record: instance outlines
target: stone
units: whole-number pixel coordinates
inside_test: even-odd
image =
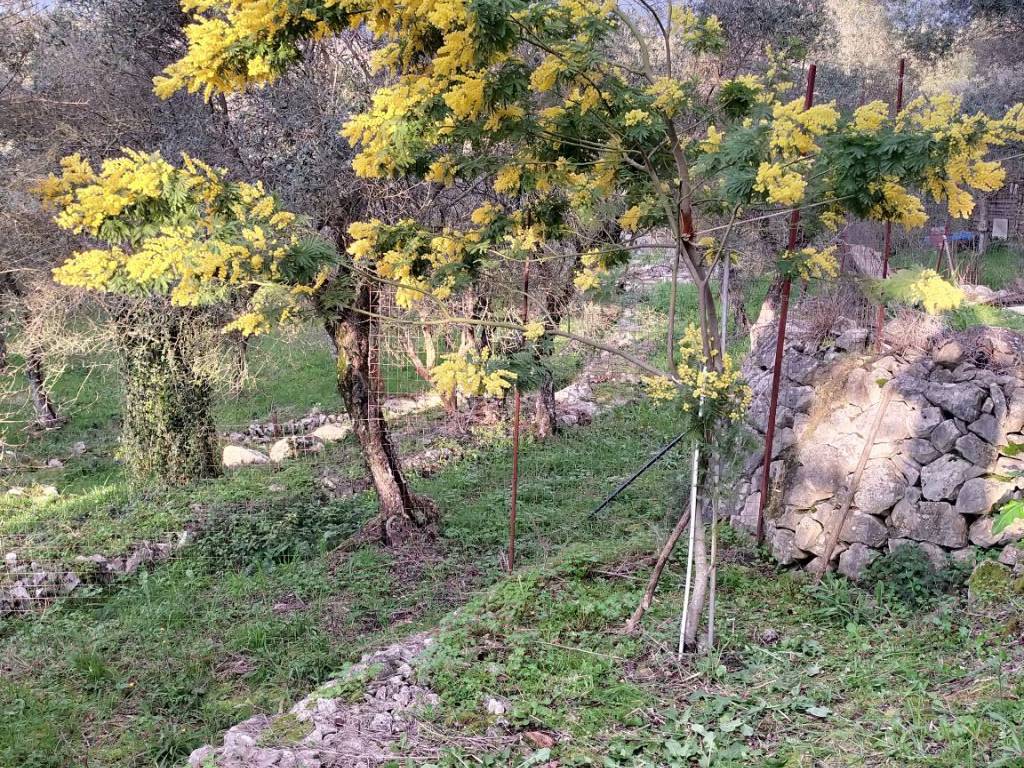
[[[60,469],[64,467],[64,462],[60,459],[55,457],[47,460],[46,465],[47,468],[51,468]]]
[[[916,418],[912,419],[909,426],[909,435],[913,437],[929,437],[932,432],[943,420],[942,412],[939,408],[932,406],[927,406],[917,410]]]
[[[1004,430],[1008,433],[1024,431],[1024,386],[1016,386],[1007,399],[1007,411],[1003,426]]]
[[[1024,539],[1024,519],[1017,519],[999,534],[993,534],[993,528],[996,517],[990,516],[984,516],[977,519],[971,526],[969,532],[970,542],[980,547],[987,548],[999,546]]]
[[[224,447],[222,454],[222,463],[225,468],[235,468],[245,466],[265,464],[271,461],[266,455],[259,451],[252,449],[234,445],[228,445]]]
[[[811,509],[817,502],[830,498],[843,481],[842,472],[831,462],[826,460],[812,464],[804,464],[797,468],[793,483],[785,497],[786,503],[795,507],[805,509]]]
[[[786,378],[799,384],[806,385],[812,383],[815,372],[818,366],[818,362],[814,357],[787,351],[783,361],[783,374]]]
[[[987,477],[978,477],[966,481],[961,488],[956,498],[956,509],[959,514],[966,515],[981,515],[988,514],[993,508],[1009,499],[1014,489],[1014,484]]]
[[[896,468],[901,472],[905,479],[908,486],[915,486],[919,482],[921,466],[912,459],[900,455],[892,457],[891,461]]]
[[[998,456],[998,450],[992,445],[980,438],[975,434],[970,433],[960,437],[955,443],[956,449],[962,456],[973,464],[986,469],[990,468],[995,462]]]
[[[312,432],[311,436],[320,440],[325,443],[337,442],[342,440],[350,434],[352,430],[351,426],[347,424],[328,423],[319,427]]]
[[[906,477],[888,460],[877,460],[868,462],[854,497],[854,504],[863,512],[870,514],[879,514],[888,511],[903,497],[907,487]]]
[[[920,418],[920,414],[903,400],[891,400],[879,423],[875,438],[876,443],[891,442],[901,440],[912,433],[913,425]],[[867,436],[873,427],[877,417],[878,405],[865,410],[855,421],[856,432],[862,436]]]
[[[975,421],[981,414],[986,395],[985,391],[972,384],[937,383],[933,382],[925,390],[924,395],[930,402],[957,417],[969,422]]]
[[[835,348],[844,351],[857,351],[863,349],[867,342],[870,333],[868,329],[854,327],[843,331],[836,339],[834,343]]]
[[[315,438],[304,436],[293,436],[279,440],[272,445],[269,454],[270,460],[275,463],[279,463],[288,459],[307,454],[317,453],[323,449],[323,443]]]
[[[810,515],[805,515],[800,518],[795,531],[793,543],[798,549],[820,555],[824,552],[826,543],[822,524]]]
[[[871,547],[881,547],[888,538],[888,531],[884,523],[876,517],[859,510],[852,510],[843,525],[840,540],[853,544],[864,545]]]
[[[867,567],[879,556],[880,552],[861,543],[852,543],[849,548],[840,555],[838,567],[838,572],[852,580],[859,580],[863,575]]]
[[[900,448],[901,452],[921,465],[929,464],[940,456],[940,452],[929,440],[921,438],[912,438],[903,441]]]
[[[942,453],[948,452],[954,445],[956,440],[961,436],[962,432],[957,426],[954,420],[948,419],[937,425],[927,437],[936,450]]]
[[[962,459],[946,454],[935,461],[923,467],[921,471],[921,485],[924,498],[931,501],[938,501],[946,499],[954,499],[957,491],[966,480],[983,473],[985,471]]]
[[[1024,548],[1012,545],[1007,545],[1000,553],[998,561],[1003,564],[1015,568],[1019,565],[1024,565]]]
[[[900,505],[893,513],[890,520],[894,535],[901,538],[940,545],[951,548],[964,547],[968,541],[966,520],[947,502],[937,502],[923,501],[913,505]]]
[[[855,368],[848,373],[844,394],[847,402],[860,408],[867,408],[879,402],[881,396],[880,389],[870,376],[869,372],[862,368]]]
[[[899,538],[890,538],[888,543],[889,551],[893,552],[904,546],[911,546],[916,547],[922,551],[928,558],[934,568],[939,569],[945,568],[948,564],[948,556],[945,550],[938,546],[928,542],[921,542],[909,539]]]
[[[957,341],[953,339],[949,339],[939,343],[932,353],[932,358],[936,363],[950,367],[954,367],[960,364],[963,360],[965,354],[962,345]]]
[[[493,697],[488,697],[485,703],[485,707],[488,714],[499,716],[503,715],[506,711],[506,705],[498,699]]]
[[[1005,436],[1002,431],[999,423],[993,414],[985,414],[969,424],[968,429],[978,435],[986,441],[993,444],[998,444],[1003,442]]]
[[[808,555],[796,546],[794,532],[778,527],[771,535],[770,546],[773,558],[781,565],[788,565],[806,559]]]
[[[760,505],[760,490],[747,497],[739,514],[733,518],[733,524],[740,528],[752,532],[756,532],[757,521]]]

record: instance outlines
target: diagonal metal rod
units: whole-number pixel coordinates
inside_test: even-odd
[[[619,495],[663,457],[684,438],[686,433],[681,433],[649,459],[644,465],[625,481],[614,491],[596,508],[589,515],[590,519],[594,517],[598,514],[614,500]]]

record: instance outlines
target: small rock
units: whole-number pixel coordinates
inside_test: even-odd
[[[496,698],[488,697],[485,703],[486,710],[488,714],[496,716],[504,715],[506,711],[506,705],[501,701]]]
[[[840,350],[847,351],[858,351],[864,348],[867,342],[869,335],[869,329],[855,327],[848,329],[840,334],[835,341],[835,347]]]
[[[998,451],[994,446],[975,435],[969,433],[956,440],[956,449],[962,456],[973,464],[986,469],[993,465],[998,455]]]
[[[59,469],[65,467],[64,462],[60,459],[55,457],[47,460],[46,465],[47,468],[52,468]]]
[[[855,505],[862,511],[869,514],[879,514],[888,511],[903,497],[907,487],[907,481],[903,474],[888,460],[876,460],[868,463],[854,498]]]
[[[1004,437],[998,421],[993,414],[985,414],[969,424],[968,429],[990,443],[995,444],[1003,443]]]
[[[275,463],[280,463],[288,459],[307,454],[317,453],[323,449],[323,443],[318,439],[307,436],[293,436],[280,439],[272,445],[269,454],[270,460]]]

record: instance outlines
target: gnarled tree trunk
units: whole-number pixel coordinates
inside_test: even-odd
[[[115,313],[119,350],[124,370],[125,395],[122,434],[122,444],[128,470],[135,480],[157,480],[165,483],[179,485],[203,478],[216,476],[221,472],[216,450],[216,433],[211,411],[212,388],[208,378],[196,369],[199,320],[195,312],[171,307],[162,303],[123,305]]]
[[[423,528],[436,518],[436,510],[430,500],[412,493],[404,474],[396,451],[393,445],[380,403],[380,386],[371,355],[371,338],[373,331],[376,300],[370,287],[364,283],[356,286],[352,306],[342,309],[324,322],[337,352],[337,386],[353,424],[353,430],[359,441],[378,496],[380,533],[385,542],[393,542],[403,525],[411,524]]]

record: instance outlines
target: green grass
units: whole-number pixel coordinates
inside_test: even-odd
[[[225,514],[210,517],[217,526],[172,563],[95,592],[91,598],[66,600],[38,618],[4,622],[0,636],[0,765],[42,767],[74,765],[124,766],[172,765],[223,729],[256,711],[277,712],[385,637],[432,625],[476,589],[501,577],[497,558],[505,543],[508,494],[508,439],[501,438],[479,455],[417,485],[443,509],[443,531],[436,553],[410,571],[409,556],[370,547],[338,561],[328,551],[371,514],[375,503],[368,494],[341,502],[325,502],[313,485],[311,464],[298,462],[289,469],[296,474],[271,502],[254,502],[280,474],[241,473],[196,489],[194,495]],[[672,430],[671,416],[662,409],[630,408],[550,443],[525,446],[520,514],[520,555],[523,565],[545,561],[570,543],[584,539],[611,542],[644,538],[664,521],[665,510],[656,501],[672,483],[681,459],[675,456],[631,490],[599,520],[586,516],[617,479],[631,472]],[[627,428],[638,440],[621,440]],[[595,451],[602,451],[602,462],[591,461]]]

